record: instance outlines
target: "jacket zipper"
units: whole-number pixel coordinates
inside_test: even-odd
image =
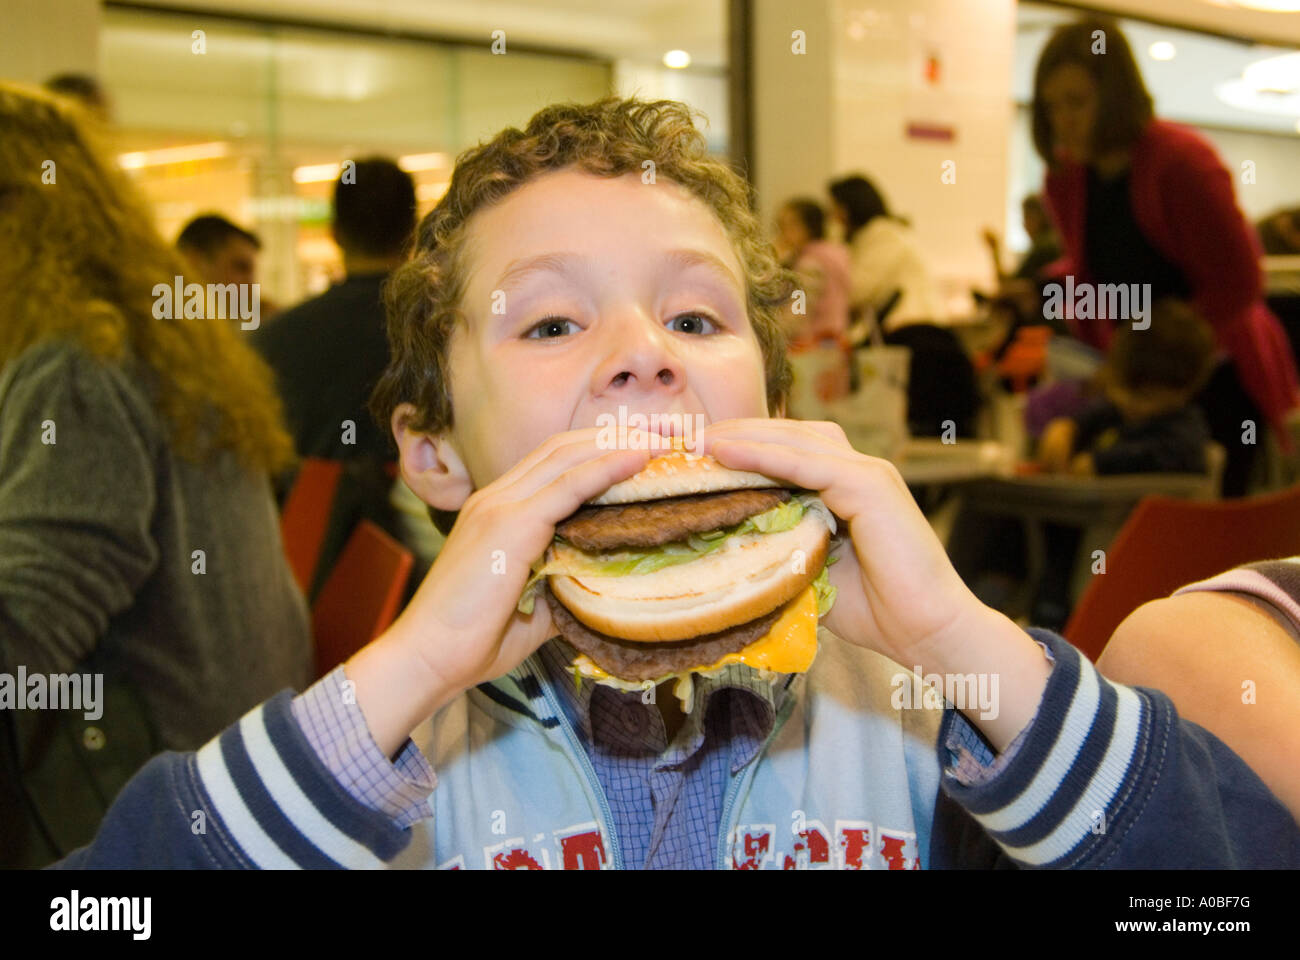
[[[572,750],[577,756],[599,803],[602,820],[601,828],[605,836],[609,838],[612,869],[619,870],[624,869],[620,845],[612,824],[612,812],[593,766],[570,724],[566,715],[555,698],[544,677],[530,666],[525,668],[538,679],[543,695],[564,732]]]
[[[729,869],[728,858],[731,853],[727,839],[733,835],[736,825],[732,823],[733,807],[741,787],[752,779],[770,744],[782,728],[794,707],[793,691],[788,689],[781,709],[774,723],[772,731],[748,767],[740,777],[733,778],[725,797],[721,820],[721,831],[718,840],[716,868],[722,870]]]

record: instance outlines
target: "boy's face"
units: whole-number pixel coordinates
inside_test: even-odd
[[[554,433],[597,425],[600,414],[653,414],[703,415],[704,424],[733,417],[768,417],[763,357],[746,311],[745,273],[723,228],[710,209],[681,186],[663,179],[648,185],[635,173],[608,180],[570,168],[545,174],[474,216],[467,244],[468,281],[461,306],[467,321],[453,333],[449,354],[454,422],[449,438],[476,490],[490,483]],[[528,268],[529,262],[543,255],[551,259]]]

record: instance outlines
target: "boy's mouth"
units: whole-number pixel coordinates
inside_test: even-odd
[[[616,412],[603,412],[596,417],[595,426],[602,430],[602,441],[607,445],[621,447],[638,445],[631,442],[632,431],[659,437],[675,448],[684,446],[693,450],[701,442],[703,430],[711,420],[702,412],[689,413],[680,411],[630,411],[626,405],[619,405]]]

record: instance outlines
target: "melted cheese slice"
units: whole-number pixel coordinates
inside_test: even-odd
[[[780,673],[802,673],[809,669],[817,652],[818,608],[816,590],[810,585],[801,594],[788,604],[766,635],[738,651],[724,656],[711,665],[696,668],[695,672],[703,673],[722,668],[731,663],[743,663],[755,668]],[[598,681],[606,681],[629,690],[639,690],[650,685],[649,681],[637,683],[616,680],[584,655],[580,655],[572,662],[580,674]]]

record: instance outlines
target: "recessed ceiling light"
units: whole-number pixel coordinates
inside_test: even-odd
[[[691,57],[686,51],[678,49],[679,50],[671,50],[664,54],[663,59],[664,65],[670,68],[679,69],[687,67],[691,62]]]
[[[1242,70],[1242,78],[1249,87],[1260,92],[1283,93],[1292,93],[1300,90],[1300,53],[1291,53],[1278,56],[1270,57],[1250,64]]]
[[[1154,59],[1158,61],[1168,61],[1174,59],[1176,55],[1176,48],[1171,42],[1165,41],[1159,41],[1151,44],[1149,48],[1149,55]]]

